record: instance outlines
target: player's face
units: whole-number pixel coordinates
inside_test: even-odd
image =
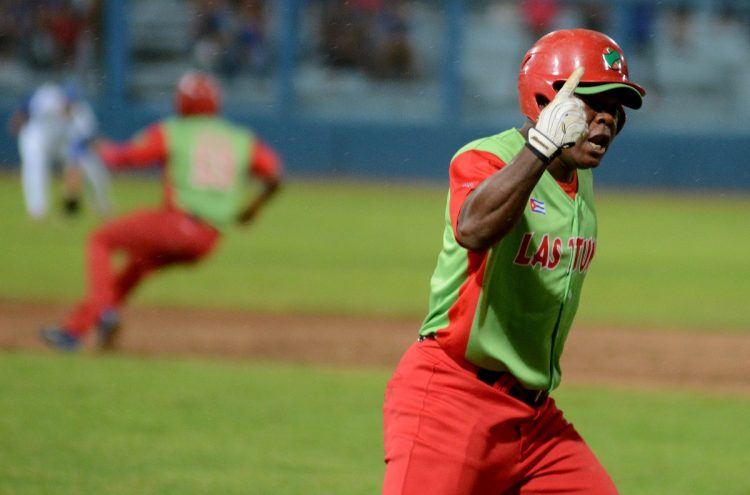
[[[563,151],[561,158],[574,168],[594,168],[598,166],[614,139],[617,131],[617,122],[620,117],[621,105],[613,96],[604,93],[593,95],[577,95],[583,101],[588,125],[588,136],[569,149]]]

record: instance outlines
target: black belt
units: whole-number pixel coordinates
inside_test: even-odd
[[[514,377],[510,382],[509,386],[504,388],[505,392],[510,396],[515,398],[528,405],[533,407],[537,407],[545,402],[548,396],[548,390],[536,390],[524,388]],[[495,385],[503,377],[509,373],[502,371],[498,371],[480,368],[477,373],[477,379],[491,386]]]
[[[483,368],[479,368],[476,374],[477,379],[493,387],[501,378],[506,377],[510,378],[507,382],[507,386],[499,387],[510,396],[532,407],[537,407],[544,403],[549,395],[548,390],[534,390],[523,387],[517,380],[517,379],[507,372],[491,370]],[[419,335],[418,341],[423,342],[426,340],[436,340],[436,334]]]

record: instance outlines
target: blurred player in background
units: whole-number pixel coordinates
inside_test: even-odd
[[[76,86],[72,84],[47,83],[37,88],[21,107],[16,110],[9,120],[9,130],[17,136],[21,163],[22,186],[28,215],[34,220],[41,220],[48,216],[51,178],[57,167],[61,167],[63,175],[63,211],[72,216],[79,211],[85,187],[84,177],[92,191],[94,206],[98,214],[105,215],[111,211],[110,198],[109,176],[93,149],[97,128],[97,121],[93,111]]]
[[[592,174],[625,124],[625,107],[640,108],[646,91],[630,81],[624,53],[612,39],[596,31],[577,29],[557,31],[541,37],[524,57],[518,79],[521,110],[528,119],[523,126],[466,144],[452,159],[442,248],[431,282],[430,308],[416,342],[404,355],[386,389],[384,408],[385,474],[383,493],[420,495],[561,493],[572,494],[613,494],[618,492],[604,468],[549,395],[561,381],[560,357],[579,302],[583,281],[596,249],[597,222],[594,205]]]
[[[104,143],[98,148],[105,163],[112,169],[140,168],[155,164],[161,164],[164,195],[164,206],[134,212],[113,220],[96,229],[90,236],[87,255],[88,292],[61,325],[43,328],[40,336],[51,346],[63,350],[75,350],[90,328],[96,327],[99,347],[106,349],[113,348],[120,325],[118,309],[146,276],[170,265],[195,263],[204,259],[216,248],[223,230],[234,224],[248,224],[277,191],[281,182],[282,164],[276,152],[251,132],[220,117],[221,90],[217,82],[207,74],[195,72],[184,75],[179,81],[175,96],[176,115],[151,125],[131,141],[123,144]],[[119,270],[115,269],[113,257],[124,253],[124,262]],[[253,177],[260,183],[260,190],[254,195],[249,194]]]

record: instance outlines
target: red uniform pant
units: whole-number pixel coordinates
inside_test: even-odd
[[[509,395],[507,384],[488,385],[478,379],[475,373],[461,366],[445,354],[434,339],[414,344],[403,357],[387,386],[384,407],[385,476],[382,494],[387,495],[477,495],[527,494],[617,494],[616,488],[605,470],[571,424],[566,421],[552,399],[548,398],[537,406],[531,406]]]
[[[203,259],[213,250],[219,238],[217,230],[183,212],[174,210],[148,210],[135,212],[107,223],[94,231],[89,238],[87,254],[87,292],[84,298],[75,308],[63,325],[72,335],[81,336],[89,330],[105,310],[116,308],[126,300],[136,286],[148,275],[159,269],[169,265],[191,263]],[[114,257],[118,253],[124,254],[121,267],[116,270]]]

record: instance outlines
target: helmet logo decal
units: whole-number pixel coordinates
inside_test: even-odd
[[[621,69],[621,58],[619,52],[608,47],[602,55],[606,66],[609,69],[620,71]]]

